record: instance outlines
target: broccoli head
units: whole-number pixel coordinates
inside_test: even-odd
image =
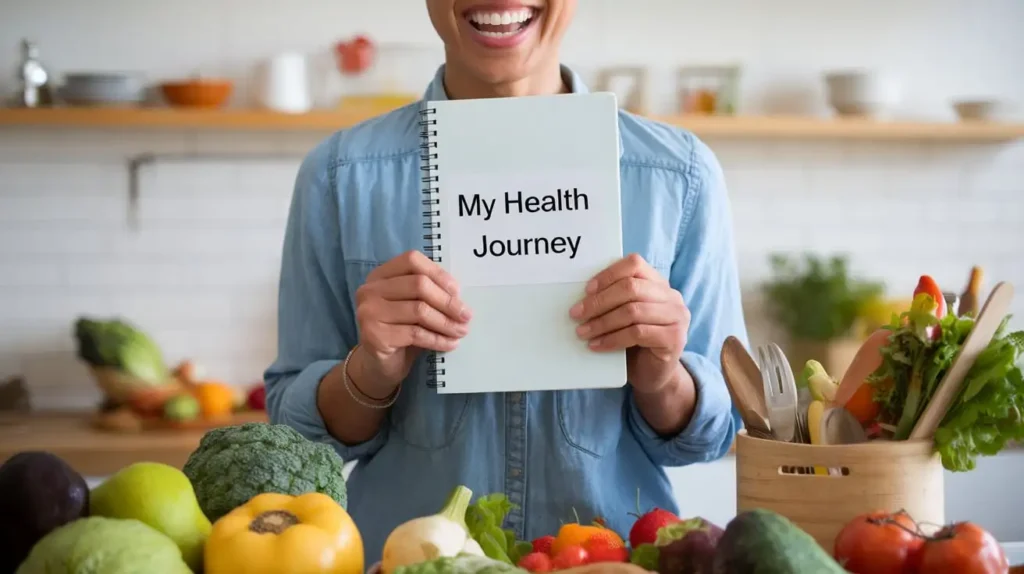
[[[202,510],[210,520],[215,521],[260,493],[275,493],[298,495],[314,491],[328,495],[347,510],[347,491],[342,472],[344,462],[330,445],[309,441],[291,427],[278,424],[246,423],[241,425],[217,428],[206,433],[183,467],[183,471],[192,483]]]

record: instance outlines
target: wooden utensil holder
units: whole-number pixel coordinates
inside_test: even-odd
[[[736,438],[737,512],[761,508],[779,513],[807,532],[831,555],[836,535],[849,521],[861,514],[878,510],[893,512],[904,510],[922,525],[944,525],[944,470],[931,440],[913,441],[877,441],[853,445],[826,446],[788,443],[749,437],[743,429]],[[840,469],[841,474],[799,473],[795,469],[815,468]]]

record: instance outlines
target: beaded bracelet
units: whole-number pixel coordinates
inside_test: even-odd
[[[377,399],[368,395],[359,389],[357,385],[351,379],[348,373],[349,362],[353,354],[359,346],[358,344],[351,349],[346,357],[342,367],[343,375],[344,385],[350,396],[356,403],[366,408],[375,409],[386,409],[392,406],[396,401],[399,395],[402,385],[399,384],[392,393],[383,399]]]

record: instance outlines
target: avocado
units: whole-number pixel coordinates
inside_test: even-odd
[[[765,509],[757,509],[741,513],[728,524],[716,548],[713,570],[714,574],[844,574],[845,570],[808,534],[783,516]]]
[[[88,515],[89,488],[84,478],[59,457],[48,452],[26,451],[17,454],[7,460],[0,468],[0,573],[13,572],[26,557],[38,540],[57,528],[77,519]]]

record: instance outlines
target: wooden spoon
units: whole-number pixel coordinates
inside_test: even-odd
[[[724,378],[731,397],[739,412],[745,426],[753,434],[770,436],[771,432],[768,422],[766,400],[764,394],[763,380],[759,368],[739,339],[730,335],[724,342],[721,353],[721,361]]]
[[[941,381],[920,418],[909,436],[909,440],[931,438],[960,392],[966,375],[980,354],[988,345],[1007,313],[1013,298],[1014,290],[1010,283],[1000,282],[993,289],[977,317],[975,323],[950,367]]]

